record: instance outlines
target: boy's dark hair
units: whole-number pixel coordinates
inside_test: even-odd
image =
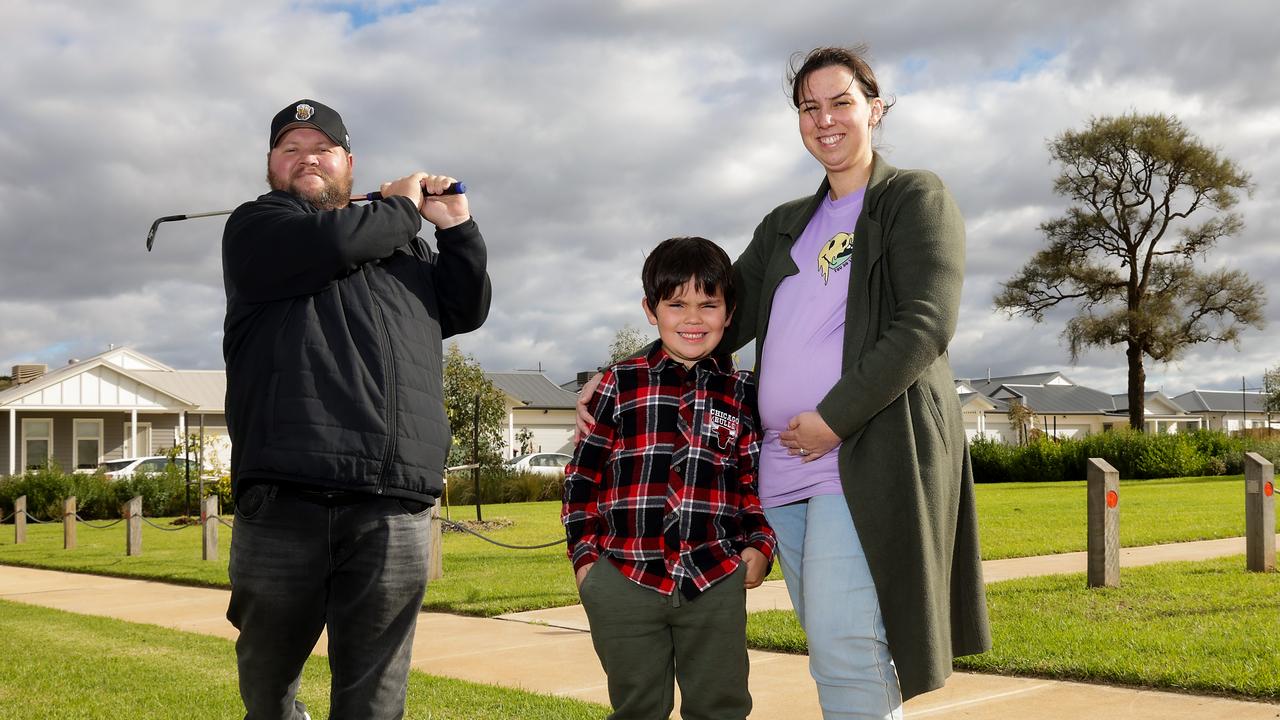
[[[731,261],[723,249],[713,242],[701,237],[678,237],[663,241],[647,256],[642,269],[642,282],[646,301],[651,311],[656,311],[659,303],[674,296],[684,284],[693,279],[697,289],[708,295],[723,294],[727,312],[731,313],[735,309],[736,297],[733,284]]]

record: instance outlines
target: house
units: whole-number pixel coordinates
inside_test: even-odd
[[[1021,403],[1033,412],[1035,427],[1051,437],[1080,437],[1128,425],[1127,394],[1115,395],[1077,384],[1057,371],[1036,374],[956,380],[956,386],[968,439],[980,436],[1011,443],[1018,441],[1018,429],[1010,422],[1009,411],[1013,403]],[[1174,432],[1203,426],[1204,419],[1185,411],[1177,402],[1158,391],[1147,392],[1144,411],[1147,432]]]
[[[485,375],[506,397],[508,416],[504,436],[503,456],[512,457],[529,452],[560,452],[571,455],[574,449],[573,438],[576,416],[577,394],[554,383],[540,371],[514,371],[510,372],[486,372]]]
[[[1280,428],[1280,414],[1273,420],[1265,405],[1265,395],[1259,392],[1235,391],[1193,390],[1174,397],[1174,401],[1189,413],[1203,418],[1206,428],[1227,431],[1238,431],[1243,428],[1258,428],[1267,427]]]
[[[86,360],[74,360],[52,372],[42,365],[15,366],[12,378],[19,383],[0,391],[0,436],[7,447],[0,461],[0,474],[12,475],[45,466],[51,459],[65,470],[92,471],[105,461],[161,454],[180,443],[182,436],[203,431],[206,438],[206,467],[225,468],[230,460],[224,411],[225,379],[224,371],[176,370],[130,348],[114,348]]]

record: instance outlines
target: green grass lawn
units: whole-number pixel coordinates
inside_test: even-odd
[[[463,533],[446,533],[443,542],[444,578],[430,583],[424,604],[430,610],[485,616],[577,603],[577,596],[563,546],[534,550],[508,550]],[[63,551],[61,525],[28,525],[28,544],[14,545],[11,525],[0,527],[0,563],[226,587],[230,529],[220,526],[220,560],[210,563],[200,560],[200,535],[197,527],[169,533],[143,525],[143,556],[124,557],[124,525],[99,530],[80,525],[76,550]],[[1085,550],[1086,544],[1085,482],[980,484],[977,491],[983,558],[992,559]],[[1242,476],[1219,478],[1130,481],[1121,484],[1121,543],[1128,546],[1240,536],[1244,533]],[[512,526],[484,532],[497,540],[512,545],[534,545],[562,538],[558,502],[539,502],[483,506],[485,520],[503,518],[512,521]],[[475,518],[473,506],[458,506],[449,511],[454,520]],[[770,579],[781,578],[777,562]]]
[[[172,718],[221,720],[244,715],[238,696],[234,647],[230,641],[150,626],[0,601],[0,657],[6,658],[0,690],[0,720],[65,720],[89,718]],[[406,718],[424,720],[490,720],[497,717],[548,720],[600,718],[608,708],[584,702],[442,678],[412,671],[409,682]],[[300,696],[316,719],[327,716],[329,673],[325,658],[313,656],[305,668]]]
[[[1243,555],[1193,563],[1172,563],[1123,570],[1119,588],[1087,589],[1083,573],[1003,581],[987,586],[993,633],[993,651],[955,661],[958,668],[984,672],[1142,685],[1191,691],[1236,694],[1270,701],[1280,700],[1280,634],[1275,631],[1280,612],[1280,573],[1246,573]],[[808,651],[804,635],[791,611],[770,611],[749,615],[748,638],[752,647],[802,653]]]
[[[1125,547],[1243,536],[1245,527],[1243,475],[1219,477],[1121,481],[1120,490],[1120,542]],[[979,484],[976,488],[981,548],[984,559],[1032,556],[1085,550],[1087,546],[1086,482],[1080,481],[1044,483]]]
[[[1014,580],[989,586],[996,649],[985,655],[959,661],[959,666],[981,671],[1109,681],[1238,694],[1267,699],[1280,699],[1280,635],[1273,630],[1280,610],[1280,575],[1245,574],[1241,557],[1209,562],[1125,569],[1120,589],[1088,591],[1081,575]],[[445,533],[443,544],[445,578],[431,583],[424,604],[428,609],[484,616],[576,603],[577,597],[562,546],[536,550],[506,550],[465,534]],[[27,545],[16,546],[11,525],[0,527],[0,562],[225,587],[230,530],[220,526],[220,561],[202,562],[198,529],[167,533],[144,525],[142,557],[124,557],[124,526],[101,530],[80,526],[78,548],[64,552],[60,525],[29,525]],[[1238,536],[1243,533],[1243,478],[1239,477],[1130,481],[1121,484],[1121,539],[1128,546]],[[978,485],[977,496],[984,554],[989,559],[1085,550],[1085,483]],[[512,526],[485,532],[505,544],[537,545],[562,537],[558,502],[484,506],[484,519],[510,519]],[[804,638],[790,613],[760,613],[750,617],[749,636],[752,646],[804,653]],[[80,696],[97,694],[100,683],[73,663],[40,671],[75,689]],[[167,687],[200,682],[208,677],[182,663],[163,661],[177,676]],[[0,606],[0,649],[7,644],[40,645],[46,637],[13,639]],[[224,658],[201,666],[217,667],[234,703],[233,664]],[[6,688],[23,687],[25,681],[0,683],[0,720],[7,717]],[[415,677],[412,693],[427,694],[438,680]],[[92,623],[106,622],[85,618],[80,634],[108,633]],[[473,508],[456,506],[450,513],[455,520],[474,518]],[[158,690],[149,689],[161,704],[176,701]],[[510,713],[492,711],[475,717],[512,717]],[[183,635],[182,647],[205,641]],[[70,709],[47,717],[80,717]],[[474,717],[470,715],[431,715],[435,718]],[[325,687],[322,679],[307,686]]]

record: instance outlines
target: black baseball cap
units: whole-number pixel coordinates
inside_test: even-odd
[[[299,127],[311,127],[322,132],[349,153],[351,150],[349,136],[341,116],[333,109],[319,102],[307,98],[292,103],[277,113],[272,121],[269,149],[273,149],[284,132]]]

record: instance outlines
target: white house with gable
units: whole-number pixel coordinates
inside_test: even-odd
[[[956,391],[959,396],[967,437],[971,439],[980,436],[1008,443],[1018,442],[1018,431],[1009,420],[1009,409],[1015,403],[1020,403],[1034,412],[1034,427],[1050,437],[1080,437],[1128,426],[1128,403],[1126,394],[1112,394],[1077,384],[1061,373],[1056,371],[1036,374],[956,380]],[[1169,433],[1202,427],[1206,421],[1201,416],[1189,413],[1171,398],[1158,391],[1146,393],[1144,411],[1145,432]]]
[[[73,360],[61,368],[49,370],[43,365],[22,365],[14,367],[12,377],[17,384],[0,391],[0,437],[5,451],[0,455],[0,474],[12,475],[46,466],[52,460],[65,471],[92,471],[105,461],[162,454],[179,443],[184,434],[205,431],[206,467],[226,467],[230,459],[224,411],[225,377],[224,371],[176,370],[128,347],[113,348],[86,360]]]

